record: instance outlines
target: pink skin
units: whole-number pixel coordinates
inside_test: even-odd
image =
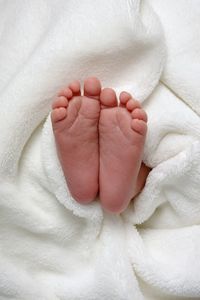
[[[53,103],[51,116],[53,129],[56,143],[58,156],[70,191],[75,200],[83,204],[88,203],[94,200],[99,192],[100,199],[102,206],[106,211],[114,213],[120,213],[126,209],[131,199],[140,192],[144,185],[150,169],[142,163],[142,156],[147,128],[147,116],[145,112],[141,107],[139,102],[134,100],[129,93],[123,92],[120,95],[120,106],[117,105],[117,99],[114,90],[107,88],[102,90],[99,80],[94,77],[84,80],[84,92],[82,97],[80,89],[80,83],[77,81],[72,82],[68,87],[59,92],[58,97]]]
[[[59,96],[54,102],[52,106],[53,110],[51,115],[54,134],[56,142],[58,156],[70,191],[75,200],[81,203],[88,203],[94,200],[98,192],[99,186],[99,151],[98,130],[98,126],[100,111],[100,96],[101,88],[100,83],[95,79],[91,78],[86,80],[84,86],[84,96],[81,96],[80,83],[77,81],[72,82],[66,89],[60,91]]]
[[[139,187],[138,177],[141,167],[143,151],[147,129],[147,115],[144,110],[142,110],[139,102],[134,100],[130,94],[125,92],[121,93],[119,98],[120,102],[118,107],[115,91],[109,88],[107,88],[101,91],[100,100],[102,106],[99,123],[100,158],[100,170],[99,183],[100,197],[103,207],[108,211],[119,213],[125,210],[133,197],[138,193],[138,185]]]

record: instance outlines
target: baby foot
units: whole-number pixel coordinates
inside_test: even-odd
[[[53,102],[51,117],[53,130],[55,138],[58,156],[70,191],[75,200],[81,203],[88,203],[95,199],[99,188],[99,153],[98,130],[98,126],[100,111],[100,99],[101,85],[98,79],[92,77],[85,80],[84,85],[84,95],[81,96],[80,83],[77,81],[72,82],[68,87],[60,92],[57,99]]]
[[[134,100],[129,93],[123,92],[120,95],[120,105],[118,106],[115,92],[110,87],[102,90],[100,95],[101,109],[99,124],[100,161],[100,173],[99,181],[100,199],[105,210],[115,213],[119,213],[125,210],[131,200],[138,192],[138,185],[137,181],[141,165],[143,151],[147,129],[147,116],[144,110],[142,110],[139,102]]]

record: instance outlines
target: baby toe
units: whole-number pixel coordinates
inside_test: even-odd
[[[148,117],[146,112],[142,109],[137,108],[133,110],[131,114],[134,119],[144,120],[142,121],[146,122],[148,121]]]
[[[147,126],[146,122],[145,122],[142,120],[136,119],[132,119],[131,124],[132,129],[141,135],[145,136],[147,132]]]
[[[53,109],[52,113],[51,111],[51,116],[52,124],[56,123],[64,119],[65,119],[65,118],[67,115],[67,109],[63,107],[59,107],[61,108],[57,108]]]

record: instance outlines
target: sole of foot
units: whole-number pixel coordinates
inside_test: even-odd
[[[83,95],[81,92],[80,81],[74,81],[65,88],[61,90],[52,105],[51,119],[58,155],[68,187],[74,199],[80,203],[84,204],[89,203],[96,198],[99,188],[99,131],[98,131],[100,112],[100,101],[101,85],[98,79],[94,77],[89,77],[84,82]]]
[[[120,102],[119,106],[118,104],[116,95],[113,89],[106,88],[102,90],[100,95],[101,109],[99,124],[99,136],[100,158],[99,186],[100,194],[100,198],[103,208],[107,211],[113,213],[120,213],[124,211],[129,204],[131,199],[138,193],[137,186],[138,175],[141,167],[143,151],[147,129],[147,114],[141,107],[140,103],[132,98],[130,94],[126,92],[122,92],[119,98]]]

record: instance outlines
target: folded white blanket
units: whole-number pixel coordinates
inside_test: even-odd
[[[187,299],[200,299],[200,226],[200,206],[199,202],[200,184],[200,92],[198,79],[200,71],[199,57],[200,53],[200,7],[197,0],[164,1],[114,0],[57,1],[49,0],[24,1],[0,0],[0,7],[0,143],[0,299],[29,300],[103,300],[176,299],[180,297]],[[75,78],[81,80],[90,75],[98,76],[105,86],[113,87],[119,92],[125,89],[142,102],[149,115],[149,129],[144,154],[144,162],[153,168],[148,177],[144,190],[121,216],[104,214],[98,201],[87,205],[80,205],[70,196],[57,157],[49,115],[51,102],[58,89]]]

